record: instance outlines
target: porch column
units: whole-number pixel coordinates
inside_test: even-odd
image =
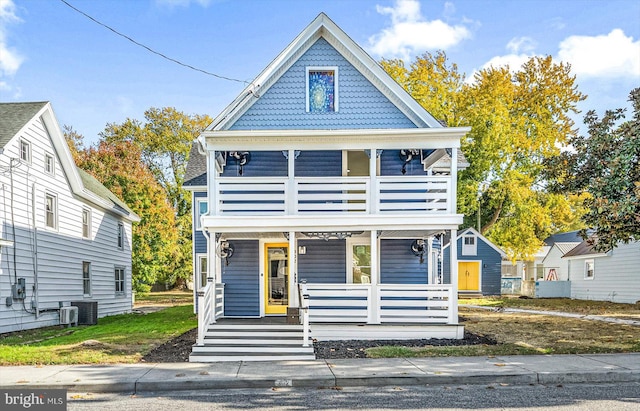
[[[216,181],[217,177],[217,171],[216,164],[215,151],[211,150],[207,147],[206,155],[207,161],[207,188],[208,186],[207,195],[207,215],[214,216],[218,214],[218,209],[216,201],[217,193]],[[215,235],[213,238],[215,239]]]
[[[285,214],[297,214],[297,199],[295,187],[295,150],[289,148],[287,157],[288,161],[288,176],[287,191],[285,209]]]
[[[450,279],[452,291],[450,297],[449,324],[457,324],[459,320],[458,319],[458,279],[457,238],[457,230],[450,230]]]
[[[290,297],[289,306],[294,307],[299,307],[298,294],[298,283],[297,252],[297,248],[296,233],[292,230],[289,234],[289,268],[289,286],[288,292]]]
[[[457,148],[453,146],[451,154],[451,166],[450,170],[451,180],[449,200],[450,202],[449,209],[451,214],[456,214],[457,210],[457,167],[458,157]]]
[[[379,258],[378,243],[377,230],[372,230],[370,234],[370,242],[371,256],[370,269],[371,273],[370,278],[370,301],[369,308],[370,306],[368,323],[373,324],[381,324],[380,315],[380,310],[378,286],[379,282]]]
[[[369,158],[370,156],[369,169],[369,194],[368,199],[369,203],[368,212],[370,214],[378,214],[378,209],[377,204],[378,200],[377,177],[377,166],[378,150],[374,148],[371,148]]]
[[[212,287],[211,294],[212,301],[210,301],[210,306],[213,312],[211,320],[212,323],[216,323],[216,308],[215,304],[217,296],[216,294],[217,272],[217,257],[215,251],[216,243],[215,245],[216,233],[214,232],[210,232],[207,238],[207,284]]]

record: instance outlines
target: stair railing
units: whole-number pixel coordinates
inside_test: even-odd
[[[303,347],[309,347],[309,296],[306,281],[304,280],[298,284],[298,288],[300,305],[300,310],[302,314],[303,336]]]

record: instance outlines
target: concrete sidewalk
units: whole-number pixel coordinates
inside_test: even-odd
[[[48,366],[16,366],[0,367],[0,388],[28,388],[67,389],[72,392],[113,392],[134,393],[176,390],[193,390],[241,388],[296,387],[332,387],[402,385],[507,384],[548,384],[598,382],[640,382],[640,353],[626,354],[504,356],[498,357],[457,357],[401,359],[345,359],[306,361],[202,363],[178,363]]]

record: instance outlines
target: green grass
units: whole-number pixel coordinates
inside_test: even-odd
[[[0,337],[0,365],[49,364],[110,363],[126,363],[137,362],[154,347],[197,326],[197,320],[191,305],[181,305],[146,314],[126,314],[100,318],[96,326],[83,326],[68,328],[50,327],[42,329],[13,333]]]

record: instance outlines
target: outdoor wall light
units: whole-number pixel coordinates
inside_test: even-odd
[[[420,261],[419,260],[420,264],[422,264],[424,260],[424,255],[426,254],[427,248],[424,240],[420,239],[417,240],[414,240],[411,245],[411,250],[414,255],[419,257]]]

